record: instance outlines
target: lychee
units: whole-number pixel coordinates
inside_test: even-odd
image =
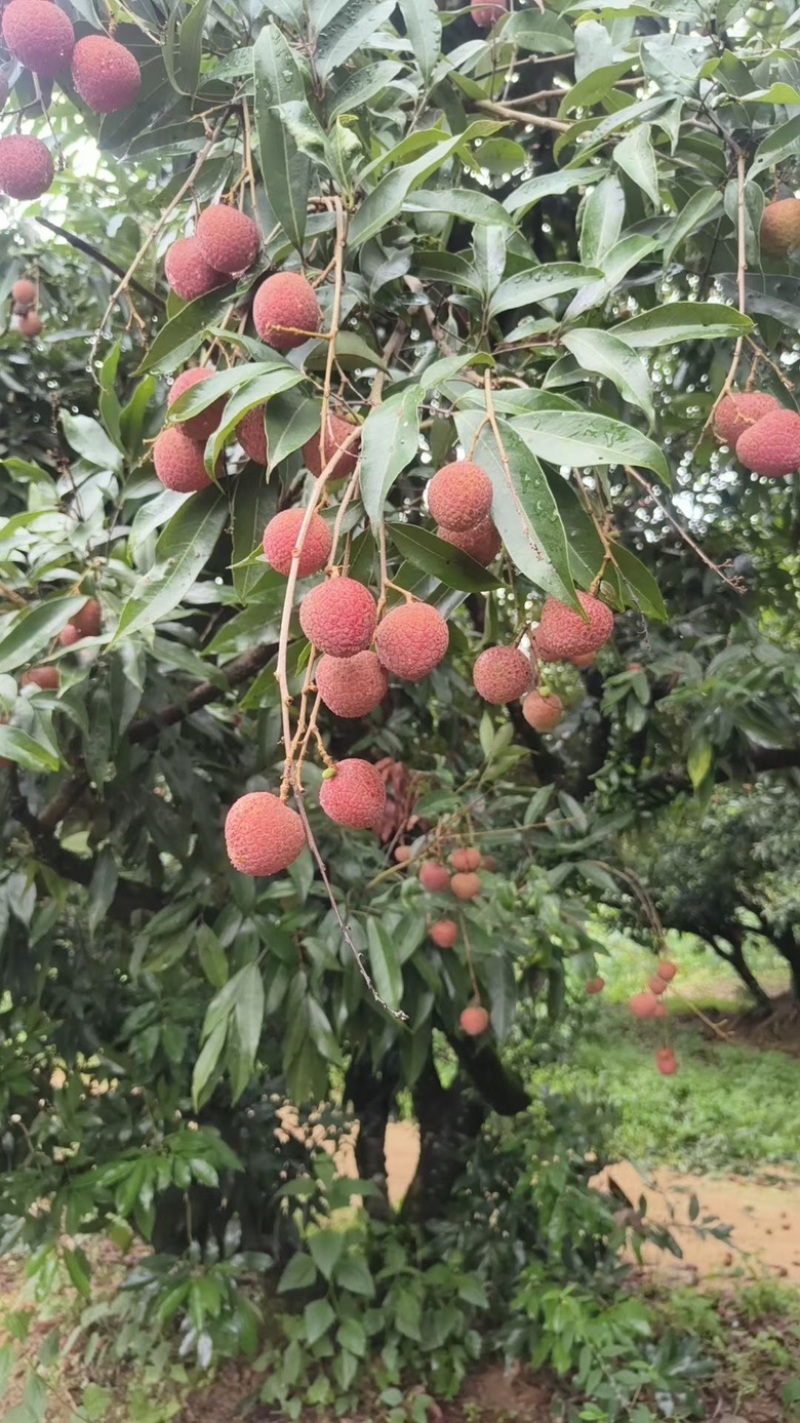
[[[605,980],[598,976],[585,982],[585,993],[590,996],[601,994],[605,986]]]
[[[400,864],[406,864],[410,860],[412,853],[411,847],[407,845],[399,845],[394,852],[394,859]]]
[[[275,350],[286,352],[300,346],[320,329],[322,314],[315,290],[304,276],[297,272],[279,272],[269,277],[257,290],[253,305],[253,321],[260,338]]]
[[[70,624],[77,630],[80,637],[93,637],[100,634],[102,619],[102,609],[100,604],[96,599],[90,598],[79,611],[70,620]]]
[[[560,722],[564,713],[564,707],[560,698],[554,694],[542,695],[539,691],[533,690],[526,696],[522,706],[522,713],[526,722],[540,733],[552,731]]]
[[[460,1016],[460,1025],[463,1031],[469,1036],[478,1036],[482,1034],[488,1029],[490,1021],[489,1014],[484,1007],[476,1005],[465,1008]]]
[[[375,631],[377,608],[373,595],[365,586],[351,578],[339,577],[322,583],[306,594],[300,605],[299,614],[301,627],[308,640],[321,652],[340,658],[348,658],[368,648]]]
[[[161,431],[153,444],[153,457],[156,475],[166,488],[183,493],[197,492],[212,483],[204,467],[204,447],[189,438],[179,426],[171,426]]]
[[[266,526],[263,537],[263,549],[266,560],[277,572],[288,576],[293,562],[293,555],[305,516],[305,509],[298,507],[284,510],[275,515]],[[304,538],[302,550],[297,561],[298,577],[303,578],[322,570],[327,562],[332,546],[332,536],[328,526],[318,513],[314,513]]]
[[[137,97],[141,86],[141,70],[133,54],[121,44],[105,35],[88,35],[77,42],[72,59],[72,78],[77,93],[93,112],[101,114],[115,113],[133,103]]]
[[[648,988],[653,994],[658,996],[664,993],[668,986],[667,980],[657,973],[648,980]]]
[[[258,229],[254,221],[239,210],[223,204],[214,204],[203,210],[196,225],[196,235],[203,257],[212,268],[229,276],[236,276],[246,271],[253,263],[258,253],[260,242]]]
[[[486,701],[495,705],[500,705],[522,697],[530,686],[533,671],[529,660],[517,647],[495,646],[484,650],[477,658],[473,668],[473,683],[478,694]]]
[[[22,675],[20,683],[22,687],[33,685],[45,690],[57,690],[60,686],[60,671],[56,666],[48,665],[29,669]]]
[[[275,874],[285,869],[298,858],[306,844],[304,829],[300,815],[276,796],[267,792],[253,792],[245,795],[235,802],[227,814],[224,831],[228,857],[234,868],[245,874],[258,877]]]
[[[800,468],[800,415],[785,408],[780,408],[764,416],[742,434],[736,444],[736,456],[745,467],[756,474],[772,478],[783,478]]]
[[[236,436],[249,459],[262,466],[266,466],[268,457],[268,447],[265,426],[265,409],[263,405],[254,408],[247,413],[236,428]]]
[[[481,858],[479,867],[491,872],[497,869],[498,863],[497,858],[491,855],[482,855]]]
[[[336,763],[336,774],[327,779],[323,779],[319,795],[320,807],[330,819],[351,829],[376,830],[380,826],[386,803],[386,785],[379,772],[367,761],[357,758],[348,758]]]
[[[571,664],[578,669],[585,669],[593,665],[596,660],[596,653],[588,653],[576,656],[570,659]]]
[[[578,613],[559,600],[551,596],[545,601],[536,638],[537,646],[545,649],[551,658],[568,660],[574,657],[597,652],[611,637],[613,630],[613,614],[610,608],[592,595],[579,591],[577,596],[587,618]]]
[[[767,204],[763,213],[760,231],[760,241],[761,249],[770,256],[784,257],[800,248],[800,199],[792,197],[778,200]]]
[[[190,439],[205,442],[216,430],[221,420],[226,401],[224,395],[196,415],[180,421],[180,427]],[[178,375],[167,395],[168,409],[189,389],[212,378],[215,373],[211,368],[196,367],[187,370]]]
[[[507,12],[508,7],[507,0],[491,0],[491,3],[487,3],[483,0],[471,0],[471,15],[474,23],[480,28],[489,29]]]
[[[678,965],[672,961],[665,959],[660,959],[657,968],[657,974],[667,982],[671,982],[676,976],[678,972]]]
[[[165,259],[165,273],[169,286],[182,301],[193,301],[222,285],[228,280],[227,276],[211,266],[204,257],[199,241],[195,236],[176,240],[167,251]]]
[[[415,682],[427,676],[444,659],[449,643],[449,632],[446,622],[435,608],[426,603],[414,602],[396,607],[384,616],[377,628],[375,639],[376,651],[382,663],[390,673],[404,680]]]
[[[451,879],[450,886],[452,893],[460,900],[471,900],[477,897],[481,892],[482,886],[479,876],[474,873],[455,873]]]
[[[367,715],[383,701],[388,688],[388,678],[376,654],[370,650],[364,650],[351,657],[339,658],[324,654],[317,666],[315,676],[317,688],[323,703],[334,715],[349,719],[360,718]]]
[[[780,408],[777,400],[769,393],[735,393],[724,396],[715,408],[713,426],[716,437],[727,446],[734,448],[740,436],[758,420],[771,411]]]
[[[61,646],[66,647],[72,646],[80,640],[81,635],[77,628],[69,622],[59,633],[59,642]]]
[[[451,949],[458,940],[458,926],[454,921],[447,919],[433,923],[428,934],[436,946],[442,949]]]
[[[29,135],[14,134],[0,138],[0,191],[10,197],[19,200],[31,200],[39,197],[50,187],[54,176],[54,167],[52,157],[46,145],[39,139]],[[39,0],[47,8],[56,8],[44,0]]]
[[[35,283],[28,278],[20,278],[13,285],[11,289],[11,297],[16,306],[23,309],[31,307],[35,304],[37,295],[37,288]]]
[[[436,536],[458,548],[484,567],[494,561],[501,549],[501,539],[491,519],[487,518],[473,528],[465,531],[457,531],[439,526],[436,530]]]
[[[459,532],[473,529],[487,518],[492,504],[493,489],[490,477],[482,468],[467,460],[459,460],[443,467],[433,476],[428,486],[428,507],[436,523],[447,529]]]
[[[422,887],[430,893],[444,893],[450,888],[450,876],[446,868],[437,861],[430,860],[425,862],[420,866],[419,879]]]
[[[652,1010],[651,1017],[659,1020],[664,1019],[668,1016],[668,1012],[666,1004],[662,998],[657,997]]]
[[[2,31],[6,46],[13,58],[42,78],[54,78],[70,60],[75,44],[74,29],[66,14],[47,0],[11,0],[3,12]]]
[[[661,1047],[655,1052],[656,1062],[659,1073],[670,1076],[676,1074],[678,1070],[678,1063],[674,1050],[670,1047]]]
[[[650,992],[644,992],[633,995],[629,1001],[629,1007],[634,1016],[638,1018],[648,1018],[653,1017],[656,1005],[658,1001],[655,995]]]
[[[453,868],[459,872],[473,872],[481,866],[482,857],[479,850],[473,847],[465,847],[454,850],[450,857]]]
[[[329,413],[325,438],[321,443],[321,431],[316,432],[302,447],[302,453],[305,464],[311,474],[318,478],[339,449],[344,445],[345,441],[349,441],[347,448],[342,450],[326,477],[332,481],[348,477],[353,473],[358,462],[361,438],[360,433],[353,439],[354,424],[335,414]]]
[[[39,315],[34,311],[28,311],[18,318],[17,329],[22,336],[29,339],[35,339],[40,335],[43,329],[43,323]]]

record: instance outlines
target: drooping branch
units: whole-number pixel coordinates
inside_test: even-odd
[[[35,221],[53,233],[60,236],[73,247],[119,277],[125,278],[125,270],[95,246],[79,236],[41,216],[37,216]],[[133,290],[150,301],[160,310],[165,310],[165,303],[162,297],[131,276],[129,284]]]

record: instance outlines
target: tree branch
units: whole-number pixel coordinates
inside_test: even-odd
[[[88,256],[105,268],[120,277],[125,278],[125,270],[93,245],[77,235],[41,216],[37,216],[36,221],[50,231],[60,236],[77,250]],[[131,277],[130,285],[135,291],[146,298],[162,311],[166,308],[163,298]]]

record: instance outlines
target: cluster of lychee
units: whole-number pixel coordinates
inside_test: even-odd
[[[458,900],[467,901],[477,898],[482,890],[482,883],[477,873],[479,869],[492,869],[495,865],[494,857],[482,855],[475,847],[459,847],[449,857],[454,874],[438,859],[425,859],[419,866],[419,882],[425,890],[433,894],[453,894]],[[477,999],[460,1013],[459,1021],[463,1032],[469,1036],[480,1036],[489,1028],[490,1018],[488,1011]],[[459,937],[458,923],[453,919],[444,917],[431,924],[428,932],[431,940],[439,949],[449,950],[455,947]],[[410,847],[401,846],[396,853],[403,863],[411,855]]]
[[[650,977],[646,989],[632,996],[629,1002],[630,1010],[635,1017],[642,1019],[664,1019],[668,1016],[664,997],[670,984],[678,973],[678,966],[671,959],[659,958],[656,973]],[[678,1069],[677,1060],[673,1049],[667,1045],[658,1049],[656,1053],[656,1061],[659,1072],[663,1075],[674,1075]]]
[[[28,277],[18,279],[12,286],[11,293],[14,314],[17,319],[16,328],[22,337],[35,340],[43,331],[43,322],[37,310],[38,289],[36,283]]]
[[[800,469],[800,415],[782,406],[771,394],[762,392],[746,392],[725,395],[714,410],[714,432],[720,441],[734,449],[737,458],[749,471],[771,478],[783,478]]]
[[[458,460],[443,467],[432,478],[428,487],[428,508],[437,525],[436,532],[437,536],[462,550],[485,567],[496,558],[501,546],[500,537],[490,517],[493,494],[491,479],[485,471],[470,460]]]
[[[88,35],[76,42],[73,25],[67,15],[51,0],[10,0],[2,14],[2,35],[4,44],[10,55],[39,78],[47,80],[57,77],[70,64],[74,89],[89,109],[98,114],[114,113],[135,101],[141,85],[141,72],[135,57],[126,47],[106,35]],[[55,175],[51,152],[41,140],[31,135],[14,134],[0,138],[0,192],[18,200],[30,200],[40,197],[50,186]],[[0,97],[4,103],[8,90],[3,79],[4,92]]]
[[[85,638],[98,636],[101,630],[102,620],[102,611],[100,603],[95,598],[89,598],[79,610],[68,622],[58,635],[58,643],[65,648],[69,648]],[[20,681],[22,687],[31,685],[47,691],[56,691],[60,689],[61,679],[59,667],[52,664],[44,664],[31,668],[22,674]]]

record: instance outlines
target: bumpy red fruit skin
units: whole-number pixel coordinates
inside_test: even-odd
[[[422,887],[430,893],[444,893],[450,888],[450,875],[444,866],[435,861],[426,861],[420,866],[419,877]]]
[[[479,28],[490,29],[507,11],[507,0],[492,0],[492,3],[482,3],[482,0],[471,0],[471,14],[474,22]]]
[[[452,876],[450,886],[451,890],[458,899],[465,900],[472,900],[480,894],[482,888],[481,881],[476,873],[457,873]]]
[[[471,846],[454,850],[450,858],[454,870],[462,873],[475,871],[480,867],[482,858],[480,852]]]
[[[245,214],[224,204],[216,204],[205,209],[199,217],[196,228],[196,236],[203,256],[211,267],[230,276],[241,274],[253,264],[258,253],[260,241],[257,225]]]
[[[355,439],[351,438],[354,428],[354,424],[332,413],[328,418],[327,431],[323,444],[321,456],[319,431],[302,446],[302,454],[306,466],[315,477],[319,477],[337,451],[349,439],[349,443],[336,460],[327,477],[332,481],[351,476],[358,462],[361,438],[359,434]]]
[[[207,487],[211,481],[205,469],[203,446],[190,439],[179,426],[165,428],[157,437],[153,446],[153,458],[157,477],[166,488],[183,493],[195,492]]]
[[[677,1074],[678,1068],[677,1058],[673,1049],[668,1047],[662,1047],[657,1050],[656,1055],[656,1063],[659,1073],[669,1076]]]
[[[449,644],[449,632],[446,623],[437,610],[425,603],[411,603],[392,609],[381,621],[377,629],[375,643],[379,658],[390,673],[404,680],[415,682],[423,679],[443,660]]]
[[[76,91],[92,111],[101,114],[115,113],[133,103],[138,95],[141,84],[141,72],[137,61],[131,52],[118,42],[103,35],[90,35],[78,41],[72,59],[72,76]]]
[[[458,926],[453,920],[442,920],[432,925],[429,931],[429,935],[434,944],[441,949],[449,949],[455,946],[458,936]]]
[[[668,1017],[668,1011],[666,1005],[662,998],[657,998],[651,1014],[654,1019],[664,1019]]]
[[[544,605],[536,638],[537,646],[545,650],[550,657],[568,660],[574,657],[597,652],[611,637],[613,630],[613,614],[610,608],[591,595],[579,590],[578,598],[588,618],[587,622],[582,616],[554,597],[548,597]]]
[[[366,649],[372,640],[375,628],[377,610],[374,597],[365,586],[350,578],[335,578],[312,589],[301,602],[299,612],[301,627],[308,640],[321,652],[336,657],[350,657]]]
[[[490,1020],[487,1010],[481,1006],[471,1006],[462,1011],[459,1022],[462,1029],[468,1036],[478,1036],[482,1034],[488,1029]]]
[[[268,448],[264,419],[266,410],[262,405],[248,412],[236,428],[236,435],[248,458],[260,465],[267,466]]]
[[[23,337],[30,339],[35,339],[40,335],[43,329],[43,322],[37,313],[33,311],[28,311],[18,319],[18,330]]]
[[[714,433],[721,442],[733,448],[742,434],[758,420],[773,410],[780,408],[777,400],[771,394],[754,392],[726,395],[718,404],[714,412]]]
[[[375,653],[369,649],[346,658],[337,658],[326,655],[321,658],[317,666],[315,676],[318,691],[324,704],[334,715],[350,719],[365,716],[380,704],[388,690],[388,678]]]
[[[72,646],[80,640],[81,635],[77,628],[70,623],[65,626],[59,634],[59,642],[61,646],[66,647]]]
[[[309,333],[316,334],[320,327],[322,316],[316,292],[304,276],[296,272],[279,272],[268,278],[258,289],[253,304],[253,321],[260,338],[274,349],[285,353],[305,343],[309,338]]]
[[[667,990],[668,984],[666,980],[658,974],[654,974],[648,981],[648,988],[654,995],[659,996]]]
[[[438,524],[450,530],[461,532],[474,528],[487,518],[492,504],[493,490],[491,481],[487,473],[480,467],[468,460],[460,460],[442,467],[433,477],[428,486],[428,504],[431,515]]]
[[[564,709],[560,698],[554,694],[543,696],[535,689],[527,695],[523,703],[522,710],[524,719],[538,732],[549,732],[557,726],[563,717]]]
[[[656,970],[658,975],[667,982],[671,982],[676,976],[678,972],[678,965],[672,961],[665,959],[661,959]]]
[[[736,444],[736,456],[746,468],[757,474],[771,478],[783,478],[800,468],[800,415],[782,408],[768,414],[742,434]]]
[[[95,599],[88,599],[81,610],[70,620],[71,625],[76,629],[81,637],[93,637],[100,634],[102,619],[102,609],[100,603]]]
[[[11,297],[15,304],[19,307],[25,308],[33,306],[36,300],[37,290],[35,283],[27,278],[21,278],[14,283],[11,289]]]
[[[32,200],[42,195],[51,185],[54,175],[54,166],[50,152],[42,141],[30,135],[15,134],[0,138],[0,192],[18,200]]]
[[[165,260],[165,273],[169,287],[184,301],[193,301],[227,282],[227,276],[212,267],[206,260],[196,237],[180,238],[167,249]]]
[[[585,987],[585,991],[587,995],[592,996],[600,994],[605,987],[605,980],[599,976],[586,982]]]
[[[631,997],[629,1004],[632,1014],[638,1018],[649,1018],[655,1016],[655,1010],[658,1000],[655,995],[649,992],[642,992]]]
[[[800,247],[800,198],[786,198],[767,204],[763,214],[760,232],[760,248],[769,255],[777,257],[784,257]]]
[[[285,869],[299,857],[305,847],[305,834],[300,816],[276,796],[266,792],[248,793],[236,801],[228,812],[224,829],[227,852],[231,864],[242,873],[253,876],[265,876],[275,874]]]
[[[386,802],[386,788],[384,780],[374,766],[360,758],[348,758],[336,763],[336,775],[323,781],[320,789],[319,802],[321,808],[330,819],[350,829],[377,830],[382,820]]]
[[[582,655],[576,656],[570,659],[573,666],[580,669],[585,669],[593,665],[596,660],[596,653],[587,653]]]
[[[496,646],[485,649],[477,658],[473,668],[473,683],[478,694],[490,704],[501,705],[523,696],[530,686],[532,669],[528,658],[517,648],[505,646]]]
[[[225,404],[225,396],[221,398],[193,417],[179,421],[180,427],[190,439],[204,442],[214,433],[220,422]],[[215,372],[211,369],[197,367],[184,371],[176,379],[167,395],[168,410],[187,390],[212,378]]]
[[[35,685],[44,690],[57,690],[60,686],[60,673],[57,667],[48,665],[30,669],[21,676],[21,686]]]
[[[470,530],[458,531],[439,526],[436,530],[436,536],[458,548],[484,567],[488,566],[498,555],[502,546],[501,539],[491,519],[487,518]]]
[[[291,569],[294,551],[305,515],[305,509],[293,508],[282,511],[275,516],[266,527],[263,538],[263,547],[265,558],[276,571],[287,576]],[[321,571],[324,567],[331,552],[332,542],[331,532],[322,518],[315,512],[307,530],[298,562],[298,576],[302,578]]]
[[[75,43],[73,26],[64,12],[47,0],[12,0],[3,13],[2,28],[4,41],[11,55],[27,68],[44,78],[54,78],[71,59]]]

